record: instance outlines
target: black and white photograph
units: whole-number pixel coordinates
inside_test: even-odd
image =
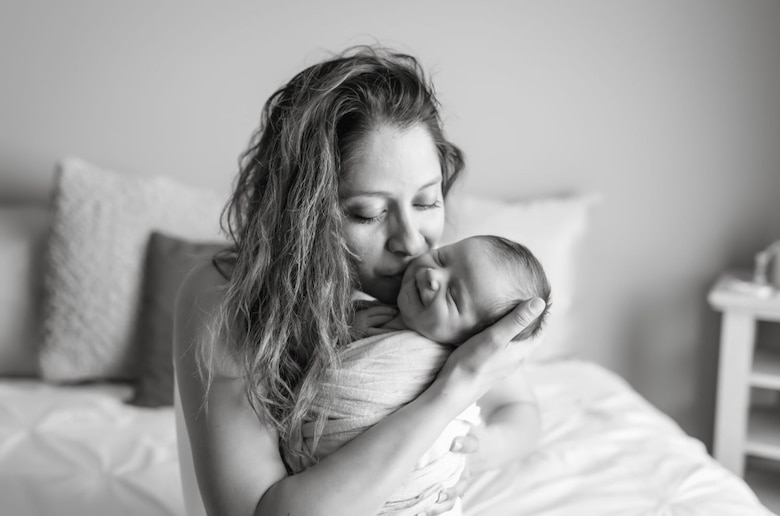
[[[780,0],[328,0],[136,0],[1,0],[0,5],[0,516],[769,516],[780,513]]]

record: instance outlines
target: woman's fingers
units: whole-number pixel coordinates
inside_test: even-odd
[[[489,339],[495,344],[499,346],[505,346],[539,316],[543,311],[546,305],[544,301],[540,298],[533,298],[519,304],[508,314],[484,331],[488,333]]]
[[[428,511],[424,513],[431,516],[440,514],[452,509],[457,501],[463,494],[466,490],[469,484],[470,475],[465,470],[459,481],[453,486],[453,487],[441,490],[437,503]]]
[[[479,441],[478,437],[472,434],[466,434],[466,435],[457,437],[454,439],[451,447],[451,451],[459,453],[475,453],[479,448]]]
[[[464,471],[464,472],[457,484],[448,490],[448,495],[453,497],[455,499],[462,497],[470,483],[470,475],[468,471]]]
[[[457,496],[453,496],[449,494],[449,490],[443,490],[440,494],[437,503],[433,506],[427,511],[423,513],[427,516],[433,516],[441,514],[451,510],[454,506],[457,500]]]
[[[447,359],[439,374],[447,388],[452,393],[449,399],[456,399],[465,403],[476,401],[494,386],[518,368],[532,350],[536,340],[511,341],[542,313],[545,307],[545,301],[536,297],[518,305],[508,314],[491,326],[473,336],[455,349]]]
[[[533,298],[515,306],[513,310],[491,326],[467,340],[453,352],[442,370],[445,374],[449,371],[448,366],[457,367],[468,376],[477,381],[479,396],[505,376],[517,368],[526,358],[536,342],[527,340],[515,342],[511,341],[542,313],[545,307],[544,301],[538,298]]]

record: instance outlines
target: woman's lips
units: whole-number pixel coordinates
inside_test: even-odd
[[[396,278],[401,278],[403,277],[406,270],[406,267],[400,269],[395,271],[379,272],[378,275],[382,277],[395,279]]]

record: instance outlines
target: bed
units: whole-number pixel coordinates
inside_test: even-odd
[[[169,320],[162,316],[186,262],[208,252],[221,199],[165,180],[130,178],[76,159],[61,162],[50,206],[0,206],[0,231],[3,284],[9,287],[0,299],[4,311],[0,319],[0,513],[11,516],[80,515],[185,515],[181,478],[191,472],[180,464],[171,382]],[[562,515],[771,515],[744,482],[713,460],[700,442],[686,435],[673,421],[642,398],[624,380],[599,365],[575,359],[564,317],[574,302],[572,262],[594,200],[592,196],[511,203],[464,197],[459,199],[460,213],[452,212],[449,240],[487,230],[525,242],[541,257],[556,292],[557,318],[550,319],[550,331],[533,361],[526,365],[542,410],[543,434],[539,448],[521,463],[474,477],[463,501],[468,515],[476,516]]]
[[[522,463],[475,478],[464,499],[468,515],[499,515],[767,515],[772,513],[762,507],[745,483],[712,460],[700,442],[685,435],[675,423],[647,403],[620,378],[596,364],[572,360],[527,366],[542,408],[543,438],[538,450]],[[0,381],[0,499],[6,515],[125,515],[178,516],[184,514],[173,409],[131,407],[125,403],[131,395],[131,387],[106,384],[59,386],[28,379]]]

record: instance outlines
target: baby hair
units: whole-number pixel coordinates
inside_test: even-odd
[[[512,295],[497,300],[486,319],[482,321],[475,333],[488,327],[507,314],[518,304],[535,297],[541,298],[545,303],[545,308],[539,316],[512,340],[517,341],[536,336],[541,331],[549,312],[552,303],[551,287],[543,267],[537,258],[526,246],[503,237],[492,235],[482,235],[477,237],[485,243],[500,267],[511,276],[510,282],[513,287]]]

